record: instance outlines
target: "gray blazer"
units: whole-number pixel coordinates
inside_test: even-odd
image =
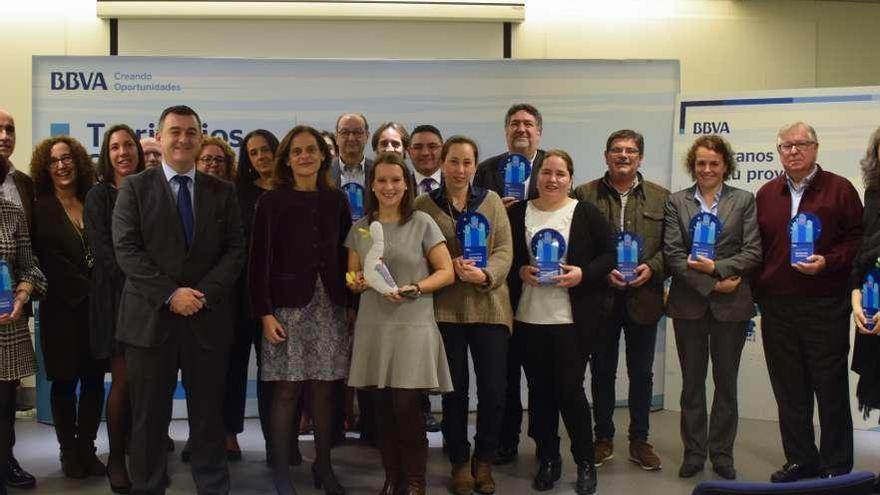
[[[690,219],[700,211],[700,205],[694,197],[696,185],[670,195],[665,208],[664,255],[668,272],[672,277],[666,312],[672,318],[691,320],[700,319],[709,308],[717,321],[745,321],[755,315],[750,285],[750,276],[761,264],[761,244],[756,214],[756,202],[752,193],[725,184],[719,199],[718,216],[722,224],[722,231],[716,242],[716,274],[710,275],[688,268],[687,263],[692,241],[690,230]],[[742,281],[734,292],[727,294],[712,292],[716,281],[735,275],[742,277]]]
[[[342,165],[338,157],[333,159],[331,166],[331,172],[334,183],[339,188],[341,188]],[[373,160],[369,158],[365,158],[364,163],[364,182],[365,180],[364,188],[368,187],[366,183],[369,179],[369,175],[373,165]]]
[[[112,234],[117,261],[126,278],[120,301],[116,340],[141,347],[155,347],[161,345],[171,332],[187,329],[193,331],[199,344],[206,349],[222,348],[231,344],[232,326],[229,309],[232,289],[241,272],[245,256],[244,240],[241,231],[240,212],[233,184],[197,171],[194,185],[195,229],[192,246],[187,250],[183,230],[173,193],[160,166],[123,179],[113,213]],[[191,316],[186,317],[171,313],[166,302],[177,287],[192,287],[204,293],[208,307]]]

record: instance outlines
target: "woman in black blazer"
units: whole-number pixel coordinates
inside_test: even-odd
[[[532,486],[539,491],[550,490],[561,475],[561,459],[559,451],[558,418],[560,411],[571,440],[571,450],[578,467],[577,494],[593,494],[596,488],[591,413],[583,386],[584,375],[592,341],[601,327],[602,310],[598,296],[605,286],[605,275],[614,267],[615,255],[611,227],[592,204],[569,198],[572,183],[573,163],[569,155],[562,150],[548,150],[536,173],[538,198],[525,202],[520,202],[510,207],[509,212],[515,257],[508,278],[514,315],[514,332],[522,332],[525,345],[525,368],[528,381],[533,435],[535,439],[540,466]],[[550,284],[539,284],[533,256],[529,247],[535,233],[549,227],[562,234],[568,244],[559,273]]]
[[[50,288],[39,308],[40,338],[46,373],[51,382],[51,404],[56,433],[61,449],[62,470],[68,478],[83,478],[91,475],[103,476],[106,468],[96,456],[94,443],[100,421],[104,395],[103,381],[107,360],[93,358],[90,347],[89,297],[91,288],[91,272],[95,262],[83,223],[85,198],[94,181],[93,165],[83,146],[73,138],[61,136],[47,139],[37,145],[32,155],[31,172],[37,197],[35,204],[33,245]],[[78,400],[76,393],[77,384],[80,388]]]
[[[115,340],[117,314],[125,277],[116,261],[111,232],[112,216],[118,189],[124,177],[144,170],[144,159],[143,150],[133,130],[128,125],[120,124],[111,127],[105,132],[97,166],[100,182],[86,194],[83,220],[90,248],[95,260],[90,298],[91,338],[92,356],[97,359],[110,359],[112,381],[107,400],[107,425],[110,450],[108,460],[108,477],[111,489],[114,493],[129,493],[131,486],[125,459],[125,444],[130,432],[130,402],[125,361],[122,348]]]

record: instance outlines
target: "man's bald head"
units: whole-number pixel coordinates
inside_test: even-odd
[[[162,150],[160,145],[156,139],[152,137],[144,137],[139,141],[143,149],[144,153],[145,168],[150,168],[158,166],[162,164]]]
[[[0,156],[2,156],[8,160],[14,151],[16,139],[14,119],[10,113],[0,108]]]

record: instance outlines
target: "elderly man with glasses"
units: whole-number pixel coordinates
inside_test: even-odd
[[[778,407],[780,428],[786,463],[770,477],[772,482],[787,482],[817,476],[834,476],[848,473],[853,467],[853,429],[849,400],[848,376],[849,324],[848,276],[862,237],[862,204],[854,187],[847,179],[823,169],[816,162],[819,144],[814,128],[802,122],[795,122],[781,128],[777,136],[777,148],[785,173],[765,184],[756,194],[758,219],[763,251],[763,265],[754,281],[755,295],[762,317],[762,338],[771,384]],[[791,221],[802,214],[812,222],[815,235],[813,254],[800,261],[792,262]],[[821,431],[820,447],[816,448],[813,421],[814,398],[818,405]]]

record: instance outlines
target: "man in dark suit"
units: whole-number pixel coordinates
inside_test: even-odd
[[[505,136],[508,150],[485,160],[478,165],[473,181],[475,186],[492,190],[501,196],[505,206],[509,207],[516,202],[516,198],[504,195],[504,179],[500,167],[503,160],[513,153],[518,153],[529,159],[532,165],[531,174],[526,183],[527,199],[537,198],[537,171],[544,156],[544,151],[538,148],[542,134],[543,121],[540,112],[533,105],[526,103],[516,103],[509,108],[505,117]],[[509,343],[507,366],[507,390],[498,451],[494,463],[499,466],[513,462],[518,454],[519,435],[523,412],[520,393],[521,371],[524,358],[523,343],[518,332],[514,332]]]
[[[339,116],[336,125],[336,137],[339,149],[339,156],[332,161],[331,172],[338,188],[350,182],[355,182],[364,187],[373,163],[371,159],[365,157],[364,151],[369,135],[369,127],[365,115],[358,113],[347,113]]]
[[[517,199],[504,196],[504,179],[500,167],[503,160],[513,153],[518,153],[529,159],[532,165],[531,175],[527,180],[527,199],[537,198],[536,174],[544,155],[544,151],[539,148],[542,131],[543,119],[537,108],[527,103],[519,103],[511,106],[508,110],[505,117],[505,135],[508,151],[491,157],[479,163],[473,182],[476,186],[492,190],[501,196],[505,206],[510,206]]]
[[[641,238],[643,243],[635,273],[635,279],[627,282],[620,271],[614,269],[606,276],[609,288],[604,295],[603,302],[609,318],[605,324],[605,331],[598,340],[591,357],[591,374],[593,407],[595,422],[595,465],[600,466],[614,457],[613,441],[615,430],[613,415],[616,401],[615,388],[621,331],[625,335],[626,364],[629,381],[628,403],[630,416],[629,437],[629,458],[645,470],[660,470],[662,461],[648,441],[650,412],[653,389],[653,366],[658,322],[664,311],[663,296],[663,281],[666,277],[662,249],[663,239],[664,207],[669,194],[668,190],[644,179],[639,170],[644,152],[644,137],[639,133],[625,128],[612,133],[607,140],[604,156],[608,171],[602,177],[577,187],[574,193],[578,200],[593,202],[612,227],[614,233],[633,232]]]
[[[191,108],[179,105],[162,111],[157,139],[163,150],[163,165],[126,178],[121,187],[114,212],[112,232],[117,259],[126,279],[119,307],[118,339],[126,345],[126,359],[133,413],[131,465],[132,493],[163,494],[166,486],[166,437],[179,366],[185,384],[192,450],[191,459],[193,477],[199,494],[224,494],[229,492],[229,477],[224,446],[224,427],[221,414],[227,356],[232,337],[231,319],[228,310],[232,287],[242,268],[245,250],[240,231],[239,209],[232,184],[194,170],[201,141],[201,120]]]
[[[0,109],[0,156],[6,159],[9,168],[5,179],[0,185],[0,198],[8,200],[22,207],[25,213],[29,231],[32,231],[32,214],[34,198],[34,183],[28,175],[16,169],[12,163],[11,156],[14,151],[16,142],[15,123],[12,115],[7,111]],[[11,487],[18,488],[30,488],[35,486],[36,482],[35,477],[23,469],[13,455],[12,449],[15,443],[15,436],[13,427],[9,447],[8,461],[6,466],[0,466],[0,469],[7,469],[6,484]],[[15,401],[9,403],[12,409],[10,417],[13,423],[15,419]],[[0,448],[8,448],[5,446],[0,446]]]

